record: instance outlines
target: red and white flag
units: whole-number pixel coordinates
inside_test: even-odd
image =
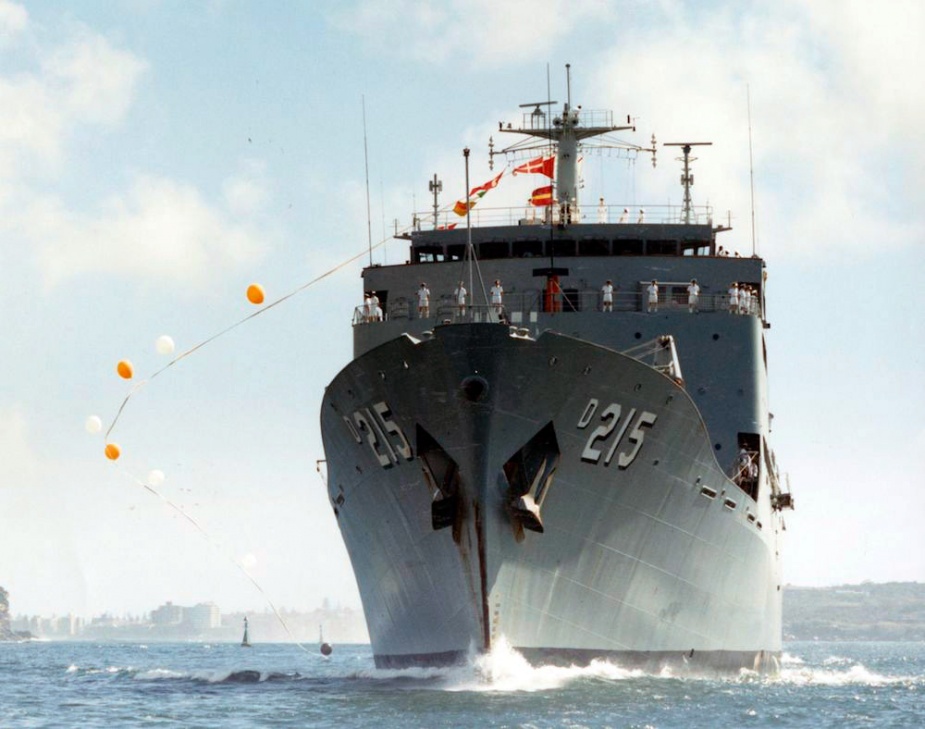
[[[514,168],[511,174],[522,174],[529,173],[542,174],[554,180],[555,155],[551,155],[546,157],[538,157]]]

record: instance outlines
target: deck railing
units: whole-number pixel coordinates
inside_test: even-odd
[[[609,312],[604,310],[602,292],[595,290],[567,290],[560,294],[548,295],[540,290],[505,294],[502,307],[481,305],[458,307],[449,294],[432,301],[426,316],[422,316],[414,299],[401,297],[389,302],[382,312],[383,320],[407,320],[424,319],[437,323],[453,323],[499,321],[516,324],[536,321],[538,313],[561,313],[598,311],[605,317]],[[699,313],[720,313],[761,316],[760,301],[754,297],[745,307],[737,306],[730,312],[730,297],[726,294],[701,294],[693,311]],[[612,312],[647,312],[649,307],[646,292],[614,292]],[[660,292],[657,309],[653,312],[690,312],[686,293]],[[382,320],[376,314],[370,313],[364,304],[354,308],[353,325],[374,324]]]
[[[568,215],[570,224],[620,223],[633,224],[678,224],[684,222],[684,213],[682,205],[656,205],[602,204],[598,201],[573,208]],[[559,205],[536,207],[529,205],[521,207],[485,207],[477,205],[470,210],[470,217],[473,227],[506,226],[559,225],[563,212]],[[432,210],[413,213],[413,230],[424,230],[464,228],[466,224],[466,217],[457,215],[451,210],[439,211],[435,222],[434,214]],[[713,211],[711,206],[692,206],[690,224],[713,225]]]

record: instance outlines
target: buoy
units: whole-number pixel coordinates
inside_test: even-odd
[[[86,431],[92,434],[100,432],[102,428],[102,421],[98,416],[92,415],[87,418],[85,425]]]
[[[174,340],[168,335],[161,335],[156,341],[156,349],[159,354],[166,355],[172,354],[174,352],[175,348]]]
[[[246,294],[249,301],[253,304],[258,305],[264,303],[265,296],[263,288],[258,284],[252,284],[248,286]]]
[[[104,451],[106,458],[113,461],[117,460],[120,456],[120,450],[118,446],[114,443],[108,443],[105,447]]]
[[[131,379],[133,376],[133,368],[131,362],[127,360],[120,360],[117,365],[116,370],[120,377],[124,379]]]
[[[165,480],[165,476],[164,472],[158,469],[155,469],[149,472],[147,480],[149,485],[155,487],[160,485]]]
[[[323,634],[323,625],[319,625],[319,639],[320,651],[323,656],[329,656],[333,651],[332,646],[328,643],[324,641]]]

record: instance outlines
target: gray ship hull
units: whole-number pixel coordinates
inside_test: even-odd
[[[377,666],[449,664],[504,640],[532,661],[586,661],[604,656],[653,669],[669,663],[727,669],[772,667],[781,648],[781,593],[776,546],[779,518],[766,501],[756,502],[727,478],[717,463],[704,422],[683,386],[654,368],[604,347],[547,331],[533,341],[495,323],[440,326],[423,342],[404,336],[370,350],[346,366],[327,388],[321,419],[328,469],[328,491],[357,578]]]

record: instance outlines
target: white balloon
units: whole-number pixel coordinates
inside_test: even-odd
[[[257,558],[253,553],[249,553],[242,556],[240,561],[242,566],[246,568],[253,568],[257,563]]]
[[[149,486],[157,486],[163,483],[165,476],[164,472],[158,469],[155,469],[149,472],[147,481]]]
[[[156,341],[156,349],[159,354],[166,355],[172,354],[175,350],[175,344],[173,339],[167,335],[161,335]]]
[[[98,416],[92,415],[87,418],[85,423],[85,427],[88,432],[94,434],[100,432],[102,428],[102,421]]]

